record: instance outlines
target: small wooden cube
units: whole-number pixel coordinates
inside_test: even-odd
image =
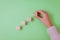
[[[22,28],[20,26],[16,26],[16,30],[20,30]]]
[[[26,21],[29,22],[33,21],[32,20],[32,17],[28,17]]]
[[[26,25],[26,21],[22,21],[21,23],[24,27]]]

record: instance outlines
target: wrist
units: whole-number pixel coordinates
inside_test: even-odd
[[[49,28],[53,26],[52,24],[48,25],[47,24],[47,28]]]

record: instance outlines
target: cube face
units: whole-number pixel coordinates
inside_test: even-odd
[[[30,22],[32,21],[32,17],[28,17],[30,18],[26,18],[28,19],[25,21]]]
[[[20,30],[21,29],[20,26],[16,26],[16,30]]]
[[[24,27],[26,25],[26,21],[22,21],[21,23]]]

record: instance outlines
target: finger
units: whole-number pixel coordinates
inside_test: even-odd
[[[39,12],[37,12],[37,16],[41,18],[43,18],[42,14]]]
[[[46,16],[48,14],[46,12],[42,10],[38,10],[37,12],[39,12],[42,16]]]
[[[38,16],[37,17],[37,12],[36,12],[32,15],[35,17],[40,20],[42,20],[42,18]]]
[[[40,18],[42,18],[42,16],[40,12],[38,11],[37,10],[34,14],[34,16],[36,16]]]

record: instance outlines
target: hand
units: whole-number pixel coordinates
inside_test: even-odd
[[[37,10],[39,11],[36,11],[33,15],[44,24],[48,27],[48,28],[52,26],[52,25],[49,19],[48,15],[45,11],[41,10]]]

